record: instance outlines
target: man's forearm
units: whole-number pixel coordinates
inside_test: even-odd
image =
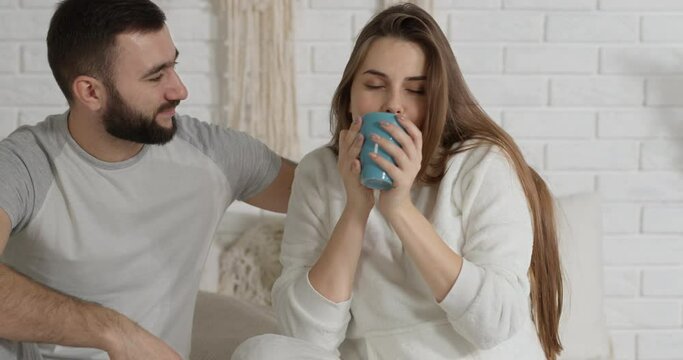
[[[4,264],[0,264],[0,338],[16,341],[36,342],[58,344],[67,346],[99,348],[108,352],[113,345],[117,329],[122,328],[121,324],[129,320],[113,310],[63,294],[42,285],[18,273]]]

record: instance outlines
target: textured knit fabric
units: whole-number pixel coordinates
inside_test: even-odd
[[[375,207],[369,216],[351,300],[339,303],[329,301],[314,290],[308,279],[308,272],[318,259],[345,207],[345,192],[333,152],[327,148],[318,149],[305,157],[297,169],[284,235],[281,258],[283,272],[273,288],[274,308],[285,335],[304,340],[332,353],[339,351],[343,359],[544,359],[543,353],[530,314],[528,269],[530,264],[533,238],[531,219],[524,193],[514,169],[500,149],[486,145],[480,145],[450,158],[445,176],[439,184],[431,186],[414,186],[411,194],[414,204],[426,217],[444,242],[465,259],[460,275],[446,297],[439,304],[395,233]]]
[[[0,143],[0,205],[9,215],[13,229],[1,261],[34,280],[64,293],[109,307],[127,316],[166,342],[187,359],[189,353],[193,310],[200,277],[212,237],[228,205],[235,200],[249,199],[271,183],[279,171],[280,158],[261,143],[242,133],[213,126],[188,117],[176,117],[178,130],[173,140],[163,146],[144,146],[141,152],[131,159],[116,163],[103,162],[89,155],[71,138],[67,125],[67,113],[50,117],[36,126],[20,128]],[[85,359],[107,358],[105,353],[92,349],[79,349],[46,344],[40,345],[44,358]]]

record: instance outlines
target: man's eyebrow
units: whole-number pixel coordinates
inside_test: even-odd
[[[179,55],[179,52],[176,48],[175,57],[173,61],[163,63],[156,66],[146,72],[141,78],[146,78],[166,68],[174,66],[177,59]]]
[[[379,76],[384,78],[388,78],[388,76],[384,73],[374,69],[368,69],[370,70],[366,70],[363,74],[369,74]],[[427,76],[411,76],[413,77],[409,77],[405,78],[405,81],[422,81],[427,80]]]

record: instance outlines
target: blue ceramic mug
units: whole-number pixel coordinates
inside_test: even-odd
[[[392,124],[401,128],[398,122],[395,114],[386,112],[370,112],[362,116],[362,125],[360,131],[364,138],[364,142],[360,153],[361,171],[361,183],[370,189],[387,190],[393,188],[393,181],[386,172],[375,163],[369,156],[371,153],[375,153],[395,164],[395,160],[370,138],[372,134],[376,134],[381,137],[387,139],[400,146],[391,135],[380,126],[382,121]]]

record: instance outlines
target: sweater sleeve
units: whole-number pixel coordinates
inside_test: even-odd
[[[331,234],[325,225],[325,218],[329,216],[328,205],[325,200],[333,182],[331,178],[336,177],[336,160],[330,149],[320,149],[304,157],[297,167],[285,225],[280,258],[283,268],[281,275],[274,284],[272,293],[275,312],[284,335],[290,336],[311,342],[332,352],[337,352],[339,346],[345,338],[347,327],[351,317],[350,312],[351,299],[340,303],[330,301],[317,292],[309,282],[308,272],[318,259]]]
[[[529,306],[529,282],[527,273],[529,268],[533,241],[533,231],[529,209],[523,189],[514,168],[502,151],[494,147],[476,148],[463,167],[463,171],[453,190],[453,204],[459,204],[462,212],[464,240],[462,249],[463,263],[461,272],[453,287],[440,304],[455,330],[477,347],[484,349],[490,348],[512,337],[530,317]]]

